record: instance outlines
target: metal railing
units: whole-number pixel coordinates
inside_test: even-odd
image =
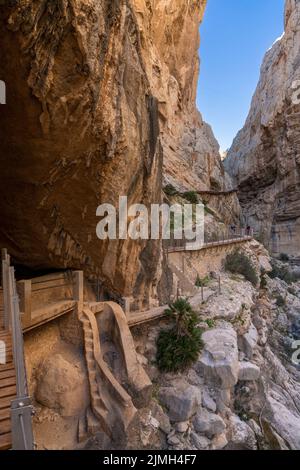
[[[32,425],[32,419],[33,409],[28,392],[24,353],[23,335],[20,316],[19,303],[19,298],[17,294],[16,284],[14,272],[14,268],[10,266],[10,258],[6,250],[2,250],[2,275],[4,306],[4,315],[5,321],[8,326],[6,329],[10,329],[12,335],[13,357],[16,375],[16,398],[11,403],[12,448],[15,450],[32,450],[34,447]]]
[[[203,249],[212,246],[216,246],[247,240],[253,239],[253,229],[248,230],[243,228],[238,229],[229,229],[220,233],[212,233],[214,234],[205,233],[204,238],[204,242],[200,249]],[[187,245],[191,243],[191,241],[187,240],[183,234],[181,239],[176,240],[172,232],[169,240],[163,240],[164,248],[170,251],[184,251],[187,249]]]

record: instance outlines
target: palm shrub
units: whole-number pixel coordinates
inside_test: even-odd
[[[289,255],[285,253],[281,253],[279,258],[281,258],[279,259],[283,262],[288,262],[290,258],[289,259]]]
[[[170,196],[174,196],[178,194],[178,192],[175,187],[171,184],[169,184],[165,186],[163,190],[166,195],[172,197]]]
[[[266,269],[261,269],[260,286],[261,289],[266,289],[268,284],[267,283],[267,274],[265,270]]]
[[[198,273],[195,283],[195,287],[201,288],[199,287],[205,287],[209,284],[210,280],[210,277],[208,276],[203,277],[205,278],[200,278],[199,274]]]
[[[259,280],[254,267],[249,258],[243,253],[238,250],[228,255],[227,256],[225,262],[225,270],[235,274],[242,274],[255,288],[257,285]]]
[[[283,296],[279,294],[276,299],[276,305],[279,307],[284,307],[286,305],[286,301],[284,297]]]
[[[201,337],[202,331],[198,326],[199,319],[197,314],[193,310],[191,306],[187,300],[183,298],[179,298],[174,303],[169,305],[169,309],[166,310],[165,314],[175,322],[171,329],[161,331],[157,341],[157,355],[156,360],[159,370],[166,372],[176,372],[183,371],[192,365],[198,358],[199,353],[203,345]]]
[[[185,199],[192,204],[197,204],[199,203],[199,199],[198,195],[196,191],[188,191],[181,194],[184,199]]]

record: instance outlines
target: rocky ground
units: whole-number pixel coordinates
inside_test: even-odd
[[[221,294],[216,281],[212,280],[207,289],[206,300],[202,303],[198,295],[191,301],[200,314],[204,346],[198,360],[189,371],[177,375],[160,373],[155,366],[156,338],[162,328],[167,328],[169,324],[165,320],[149,327],[135,330],[134,334],[139,357],[154,383],[153,397],[150,407],[141,413],[140,435],[136,442],[142,448],[166,448],[174,450],[267,449],[300,449],[300,368],[292,363],[293,342],[299,338],[300,282],[289,286],[283,280],[266,277],[265,289],[256,289],[241,276],[222,274]],[[266,260],[261,258],[262,264],[266,267]]]

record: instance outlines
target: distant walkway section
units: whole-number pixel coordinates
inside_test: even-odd
[[[251,241],[253,238],[253,230],[240,229],[236,230],[229,230],[226,234],[224,233],[220,235],[206,235],[204,243],[199,249],[192,250],[186,247],[192,242],[187,240],[183,237],[181,240],[176,240],[172,238],[163,242],[168,253],[190,251],[199,251],[215,247],[234,244],[239,244],[245,242]]]
[[[238,189],[229,189],[231,190],[218,191],[214,190],[198,191],[196,192],[201,196],[209,195],[214,196],[224,196],[234,194],[238,192]]]

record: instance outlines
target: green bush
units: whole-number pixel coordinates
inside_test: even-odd
[[[181,194],[184,199],[185,199],[192,204],[198,204],[199,202],[199,198],[197,192],[193,191],[189,191]]]
[[[215,212],[206,205],[204,205],[204,210],[206,215],[207,214],[215,216]]]
[[[298,276],[289,270],[289,268],[281,265],[279,266],[274,259],[271,264],[272,264],[272,270],[270,274],[269,272],[269,276],[273,279],[274,279],[278,278],[284,281],[289,285],[297,281],[298,280]]]
[[[267,287],[267,278],[266,274],[267,274],[265,270],[263,268],[261,272],[260,285],[260,289],[266,289]]]
[[[296,289],[295,289],[292,287],[288,287],[288,292],[292,295],[297,296],[297,292]]]
[[[231,254],[227,255],[225,262],[225,270],[235,274],[240,274],[244,276],[248,281],[252,283],[253,286],[257,286],[259,280],[257,275],[255,269],[250,260],[246,255],[239,251],[236,251]]]
[[[157,355],[156,360],[159,370],[166,372],[176,372],[183,371],[192,365],[198,358],[199,353],[203,345],[201,337],[203,332],[197,325],[199,321],[198,315],[193,310],[187,299],[180,298],[170,305],[166,312],[169,317],[175,321],[174,325],[171,329],[161,331],[157,341]]]
[[[205,322],[208,326],[210,329],[214,328],[216,324],[214,319],[206,319]]]
[[[278,307],[282,307],[286,305],[286,301],[284,297],[282,295],[278,295],[276,299],[276,304]]]
[[[178,192],[173,185],[169,184],[164,187],[164,193],[168,196],[174,196],[178,194]]]
[[[198,274],[196,280],[195,284],[196,285],[194,286],[199,288],[207,286],[209,284],[210,280],[209,276],[203,277],[205,278],[200,278],[200,277]]]

